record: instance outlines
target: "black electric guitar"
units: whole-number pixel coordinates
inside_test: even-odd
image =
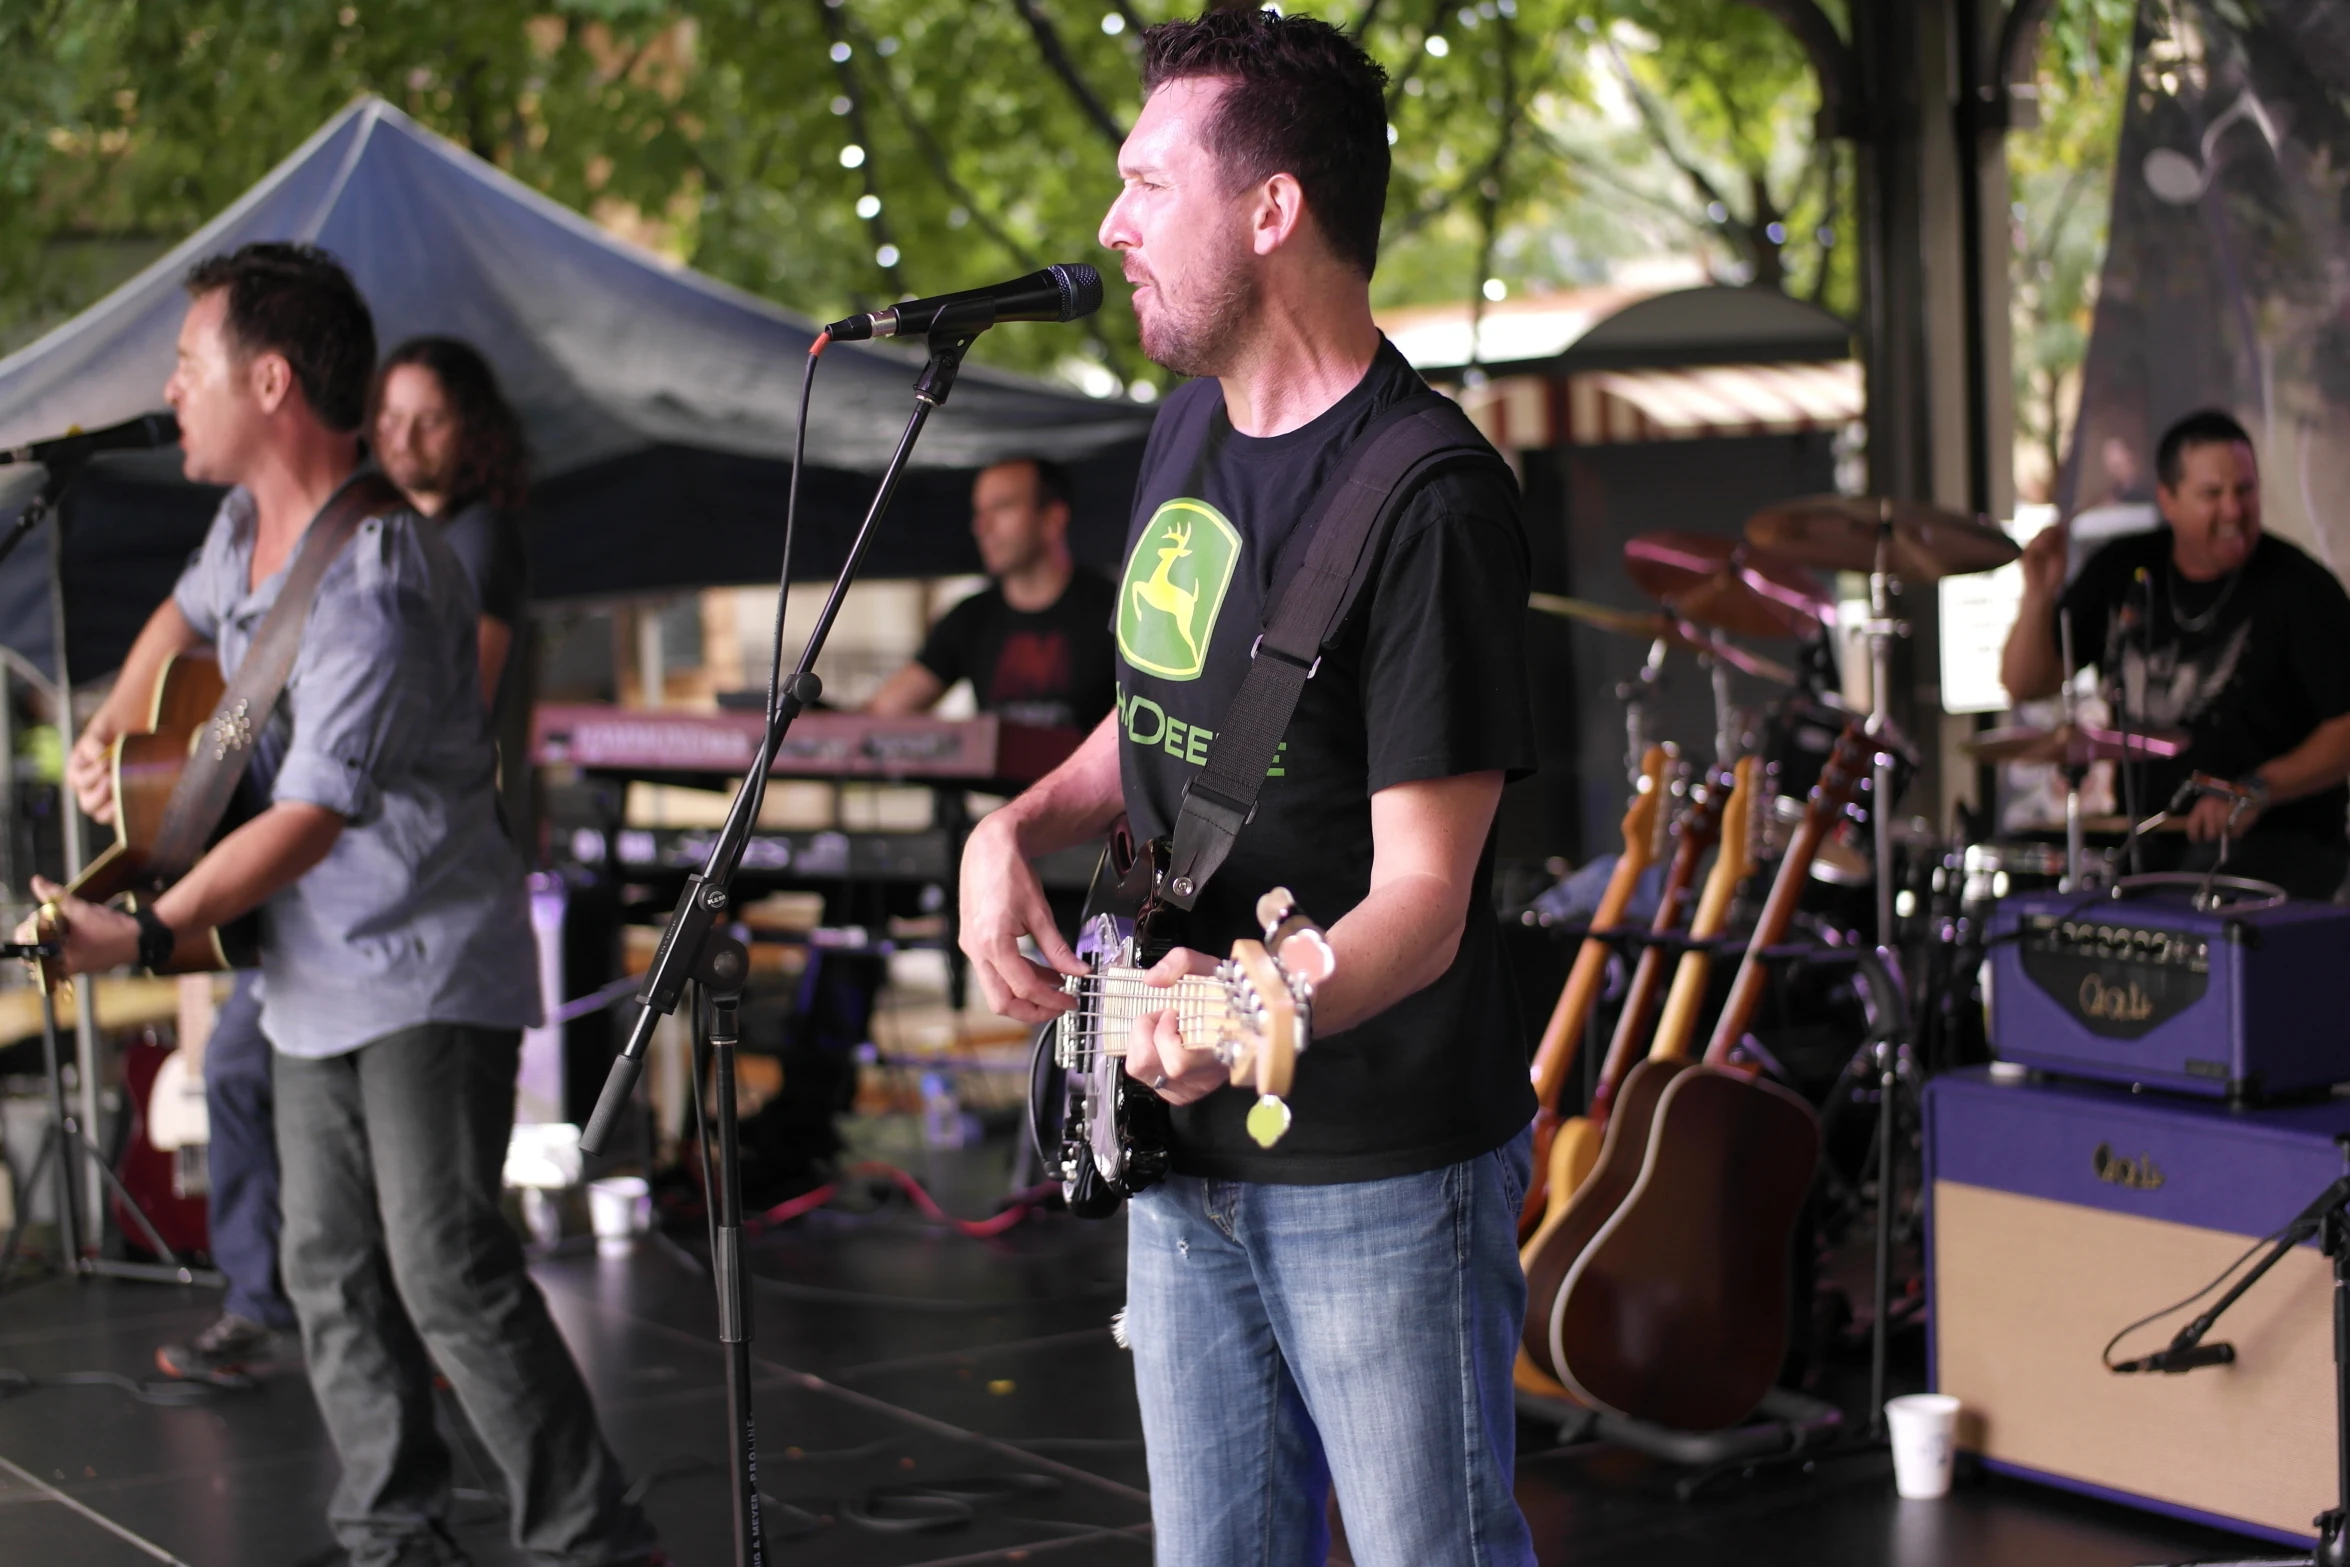
[[[1257,912],[1265,940],[1239,940],[1214,973],[1184,977],[1171,986],[1150,985],[1143,975],[1171,945],[1151,928],[1164,907],[1155,895],[1167,858],[1163,839],[1133,850],[1115,837],[1097,874],[1075,951],[1091,972],[1063,979],[1077,1005],[1040,1030],[1031,1068],[1031,1129],[1047,1168],[1060,1180],[1069,1210],[1083,1217],[1106,1217],[1125,1199],[1163,1179],[1168,1164],[1169,1106],[1123,1068],[1129,1037],[1137,1019],[1161,1009],[1175,1011],[1187,1048],[1210,1052],[1227,1069],[1233,1085],[1255,1091],[1247,1129],[1260,1146],[1271,1148],[1291,1124],[1286,1096],[1297,1055],[1308,1046],[1313,987],[1331,971],[1331,952],[1319,929],[1295,911],[1287,889],[1274,889],[1259,900]],[[1285,951],[1294,962],[1287,966],[1273,955]]]

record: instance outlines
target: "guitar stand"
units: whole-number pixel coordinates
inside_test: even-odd
[[[1807,1470],[1824,1458],[1883,1453],[1887,1441],[1883,1412],[1887,1379],[1894,1215],[1897,1097],[1908,1032],[1907,999],[1893,955],[1881,950],[1795,943],[1757,949],[1766,960],[1840,961],[1855,964],[1870,1014],[1868,1035],[1845,1075],[1878,1075],[1878,1172],[1873,1269],[1875,1317],[1871,1328],[1870,1419],[1857,1441],[1850,1439],[1844,1413],[1833,1404],[1790,1388],[1771,1388],[1747,1423],[1711,1432],[1687,1432],[1532,1393],[1517,1391],[1516,1408],[1528,1418],[1556,1424],[1562,1445],[1585,1440],[1608,1441],[1693,1470],[1676,1482],[1675,1493],[1684,1502],[1720,1479],[1799,1461]],[[1605,939],[1741,953],[1748,943],[1611,931],[1600,933]],[[2346,1498],[2350,1498],[2350,1467],[2345,1470]],[[2349,1560],[2324,1567],[2350,1567]]]
[[[182,1260],[165,1242],[69,1109],[64,1091],[54,996],[43,994],[43,1050],[51,1119],[23,1185],[26,1192],[37,1190],[44,1174],[53,1175],[61,1245],[51,1263],[59,1274],[81,1278],[108,1277],[144,1282],[224,1287],[226,1280],[218,1271],[196,1267]],[[84,1251],[74,1170],[79,1160],[86,1160],[99,1174],[124,1213],[128,1215],[159,1263],[141,1264]],[[0,1256],[0,1286],[4,1284],[17,1263],[29,1221],[27,1208],[21,1205]],[[40,944],[0,943],[0,957],[35,956],[41,952]]]

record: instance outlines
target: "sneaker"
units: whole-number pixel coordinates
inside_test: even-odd
[[[168,1376],[186,1379],[205,1379],[245,1376],[265,1367],[276,1339],[276,1331],[264,1324],[238,1315],[226,1313],[188,1342],[160,1345],[155,1356],[158,1367]]]

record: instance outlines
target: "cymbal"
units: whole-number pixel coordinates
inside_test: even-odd
[[[1885,523],[1891,526],[1890,570],[1902,581],[1920,583],[1995,568],[2017,559],[2022,550],[2002,531],[1954,510],[1927,503],[1831,494],[1798,498],[1760,511],[1748,519],[1745,530],[1747,540],[1792,562],[1816,568],[1865,572],[1876,570],[1878,536]]]
[[[1984,731],[1961,745],[1978,762],[2032,762],[2079,766],[2102,760],[2149,760],[2174,758],[2186,749],[2190,738],[2184,731],[2168,730],[2122,732],[2093,725],[2061,725],[2047,729],[2019,726]]]
[[[1537,592],[1529,594],[1529,607],[1610,632],[1652,642],[1660,638],[1670,645],[1698,654],[1714,656],[1735,669],[1761,679],[1792,686],[1800,682],[1795,669],[1712,636],[1666,613],[1623,610],[1566,596]]]
[[[1788,638],[1806,636],[1831,612],[1832,602],[1809,572],[1736,539],[1675,530],[1659,530],[1630,539],[1624,550],[1625,568],[1639,590],[1667,605],[1676,615],[1722,630],[1750,636]]]

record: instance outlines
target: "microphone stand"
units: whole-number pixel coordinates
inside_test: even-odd
[[[2336,1394],[2337,1504],[2312,1520],[2320,1538],[2311,1553],[2289,1558],[2252,1558],[2228,1562],[2183,1564],[2179,1567],[2350,1567],[2350,1210],[2350,1174],[2329,1186],[2291,1223],[2263,1258],[2209,1308],[2180,1331],[2161,1355],[2170,1356],[2194,1349],[2220,1316],[2293,1249],[2315,1235],[2331,1264]],[[2350,1153],[2350,1137],[2338,1137],[2337,1143]]]
[[[715,1080],[718,1151],[716,1190],[704,1192],[712,1216],[711,1263],[726,1370],[734,1534],[738,1567],[764,1567],[766,1556],[757,1485],[755,1426],[751,1387],[751,1302],[741,1258],[742,1215],[739,1140],[735,1109],[736,1005],[748,970],[747,949],[718,923],[730,906],[730,887],[749,840],[764,780],[791,725],[822,693],[814,668],[929,415],[947,399],[968,347],[993,319],[993,304],[983,300],[970,309],[941,313],[928,336],[929,357],[914,385],[915,406],[796,666],[767,718],[764,735],[701,870],[688,878],[637,998],[642,1009],[579,1142],[584,1154],[600,1155],[630,1104],[656,1022],[676,1010],[688,979],[698,982],[710,1002],[708,1036]]]

